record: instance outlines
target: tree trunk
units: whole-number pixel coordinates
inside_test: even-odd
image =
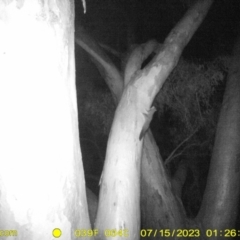
[[[169,178],[165,169],[162,158],[159,153],[158,149],[151,133],[149,132],[145,137],[144,141],[144,145],[149,147],[144,149],[142,159],[145,161],[142,161],[142,165],[141,194],[141,201],[142,225],[144,229],[182,229],[185,227],[186,217],[184,208],[179,197],[174,194],[170,179]],[[142,234],[143,238],[152,239],[157,238],[152,235],[148,238],[144,235],[146,230],[143,230]],[[160,236],[162,238],[165,236]],[[169,240],[169,237],[166,236]]]
[[[140,171],[139,167],[141,158],[142,138],[154,112],[150,107],[154,96],[176,64],[183,49],[204,18],[213,0],[207,0],[205,1],[200,1],[191,9],[171,32],[165,42],[162,48],[157,50],[157,56],[145,69],[140,70],[142,62],[151,52],[156,50],[154,42],[150,42],[135,49],[128,60],[124,74],[125,89],[122,97],[120,101],[122,85],[121,75],[116,68],[96,44],[87,37],[82,39],[77,36],[76,42],[88,52],[95,60],[96,64],[107,83],[117,103],[120,99],[109,138],[104,170],[100,181],[101,185],[100,198],[97,217],[95,225],[99,230],[98,239],[119,239],[123,236],[132,239],[139,239],[140,209],[139,203],[140,178]],[[143,148],[142,181],[142,212],[146,224],[153,217],[154,228],[158,229],[168,226],[172,228],[181,229],[185,224],[181,203],[180,204],[171,191],[171,186],[165,173],[163,162],[158,159],[158,151],[151,136],[147,133]],[[104,231],[107,229],[116,229],[113,231]],[[150,216],[149,212],[154,213]]]
[[[123,236],[133,240],[139,239],[140,227],[140,171],[142,152],[142,130],[147,129],[146,124],[150,122],[153,111],[151,107],[154,98],[160,89],[170,73],[177,63],[182,51],[204,18],[212,2],[207,0],[197,2],[193,8],[188,11],[184,17],[171,32],[165,41],[162,47],[157,49],[156,57],[143,69],[141,69],[142,59],[146,59],[148,53],[149,55],[149,47],[154,46],[151,42],[145,45],[139,46],[130,58],[126,68],[128,77],[125,80],[125,87],[116,111],[108,142],[105,164],[100,183],[101,185],[99,204],[95,227],[100,231],[97,239],[122,239]],[[181,213],[171,212],[177,215],[177,220],[166,210],[171,209],[179,209],[166,206],[172,203],[177,204],[169,189],[167,191],[156,183],[157,189],[155,192],[153,186],[149,185],[152,189],[151,194],[163,199],[158,206],[159,213],[165,213],[164,218],[157,218],[157,226],[164,227],[166,218],[169,222],[169,228],[182,225],[181,218]],[[143,171],[150,172],[147,164]],[[108,232],[106,233],[106,229],[115,229],[114,231]],[[170,189],[170,184],[166,182],[165,186]],[[175,234],[172,238],[178,238]],[[148,161],[152,158],[142,160]]]
[[[79,141],[75,79],[74,40],[74,5],[73,0],[51,1],[41,1],[33,0],[29,1],[1,1],[0,40],[0,107],[1,111],[0,126],[0,164],[1,168],[0,175],[0,229],[4,231],[6,237],[8,229],[16,230],[13,234],[17,234],[17,239],[28,240],[52,239],[53,235],[57,237],[61,234],[61,239],[71,240],[80,232],[75,229],[90,229],[90,224],[88,216],[84,175]],[[55,227],[60,229],[54,231]]]
[[[197,219],[200,221],[204,231],[207,229],[219,229],[221,230],[234,228],[234,226],[237,216],[239,194],[240,170],[240,91],[240,38],[239,38],[234,50],[234,55],[229,72],[221,111],[218,123],[214,146],[208,178],[207,184],[201,208]]]

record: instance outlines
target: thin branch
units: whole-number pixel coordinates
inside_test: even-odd
[[[83,0],[82,1],[84,11],[84,15],[86,12],[86,2],[87,1]]]
[[[198,126],[192,134],[191,134],[177,146],[171,153],[165,161],[165,165],[169,164],[173,157],[173,156],[178,149],[186,142],[196,133],[199,128]]]
[[[173,161],[173,159],[177,158],[177,157],[182,155],[184,151],[185,151],[190,148],[194,146],[198,146],[198,144],[196,143],[192,143],[194,144],[191,144],[187,146],[184,147],[180,152],[175,155],[174,155],[170,160],[168,156],[168,159],[167,157],[168,163],[165,163],[165,165],[168,164]]]
[[[76,44],[85,50],[92,58],[91,58],[94,63],[98,69],[101,75],[107,84],[112,94],[114,100],[116,104],[117,104],[121,96],[123,88],[123,78],[120,72],[115,65],[111,60],[105,53],[103,50],[96,41],[81,28],[78,28],[75,34],[75,40]]]
[[[118,58],[121,59],[123,54],[105,44],[101,43],[99,43],[100,46],[108,52]]]
[[[203,121],[203,118],[200,107],[200,103],[199,102],[197,92],[196,94],[196,98],[198,107],[199,113],[200,116],[202,121]]]

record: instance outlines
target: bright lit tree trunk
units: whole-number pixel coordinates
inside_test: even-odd
[[[74,238],[74,234],[79,234],[78,228],[85,229],[90,229],[85,190],[85,183],[79,142],[75,80],[74,39],[74,5],[73,0],[45,1],[29,0],[27,1],[1,1],[0,6],[1,11],[0,28],[0,107],[1,111],[0,122],[0,164],[1,168],[0,175],[0,229],[6,231],[0,236],[8,234],[7,230],[17,230],[10,234],[17,234],[16,239],[33,240],[53,239],[52,233],[58,235],[59,231],[52,232],[56,227],[61,230],[61,239],[69,240]]]
[[[129,58],[125,69],[124,78],[125,87],[116,111],[108,141],[107,151],[102,176],[100,183],[101,187],[100,192],[99,205],[95,225],[99,232],[97,239],[101,240],[106,239],[113,239],[115,240],[125,238],[133,240],[140,240],[140,177],[142,150],[142,130],[147,130],[146,125],[150,123],[151,117],[153,112],[152,103],[154,98],[177,63],[182,51],[205,17],[213,0],[206,0],[204,1],[198,1],[185,15],[167,37],[162,47],[156,49],[154,42],[150,41],[146,44],[138,46],[132,53]],[[163,213],[156,219],[156,226],[162,226],[154,229],[163,229],[167,220],[170,228],[177,226],[181,226],[182,214],[177,212],[174,216],[172,213],[178,210],[176,202],[170,190],[166,191],[166,187],[170,189],[170,184],[166,181],[163,186],[148,191],[152,198],[156,196],[162,199],[157,207],[152,207],[151,210],[155,211],[159,205],[159,213]],[[154,50],[156,50],[156,56],[145,68],[141,69],[142,61]],[[145,163],[143,170],[145,172],[142,176],[146,178],[150,172],[154,174],[158,171],[154,171]],[[148,157],[152,152],[150,148],[145,154],[145,161],[151,160],[155,161],[156,157]],[[145,186],[151,188],[151,181],[145,181]],[[155,166],[164,171],[163,167],[156,163]],[[150,147],[151,141],[149,140],[146,146]],[[171,239],[178,239],[175,234]],[[174,208],[167,205],[174,204]],[[171,217],[169,214],[169,210],[171,210]],[[165,179],[166,174],[164,174],[163,179]],[[155,187],[159,184],[155,182]]]

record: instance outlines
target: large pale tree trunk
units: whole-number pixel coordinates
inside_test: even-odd
[[[28,240],[53,239],[52,233],[58,235],[60,231],[53,232],[53,228],[59,228],[61,232],[61,238],[66,240],[73,239],[75,234],[79,234],[78,228],[85,229],[90,228],[85,191],[85,183],[79,142],[75,80],[74,43],[74,5],[73,0],[45,1],[29,0],[27,1],[1,1],[0,6],[1,13],[0,24],[0,107],[1,111],[0,122],[0,164],[1,168],[0,175],[0,229],[5,231],[0,234],[7,235],[7,230],[17,230],[13,234],[17,235],[16,239]]]

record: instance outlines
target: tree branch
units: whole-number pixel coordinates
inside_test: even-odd
[[[169,164],[173,158],[173,156],[178,149],[186,142],[196,133],[199,128],[198,126],[193,132],[194,133],[192,133],[179,144],[171,153],[167,158],[165,161],[165,165]]]
[[[76,32],[75,40],[76,44],[83,48],[92,58],[92,59],[99,70],[99,71],[103,78],[106,82],[112,94],[114,100],[116,104],[117,104],[121,96],[123,87],[123,78],[120,72],[101,48],[96,41],[95,41],[81,28],[79,28]]]

